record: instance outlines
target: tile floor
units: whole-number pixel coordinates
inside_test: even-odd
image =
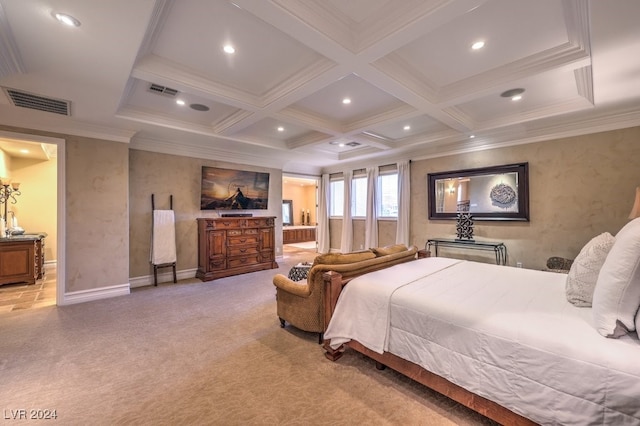
[[[47,306],[55,305],[56,301],[56,272],[55,267],[46,267],[44,278],[31,285],[27,285],[23,283],[15,284],[5,284],[0,286],[0,313],[11,312],[11,311],[29,309]]]

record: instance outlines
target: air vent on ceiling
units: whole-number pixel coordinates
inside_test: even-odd
[[[360,143],[353,141],[346,144],[346,145],[351,147],[355,147],[360,145]]]
[[[29,93],[7,88],[6,92],[14,105],[15,106],[64,115],[70,116],[70,102],[67,101],[40,96]]]
[[[152,83],[149,88],[150,91],[156,93],[166,95],[172,97],[173,97],[179,92],[175,89],[173,89],[168,87],[155,84]]]

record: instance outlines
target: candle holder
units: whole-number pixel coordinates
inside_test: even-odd
[[[7,208],[10,201],[12,204],[16,204],[18,200],[14,197],[21,195],[21,193],[19,190],[20,182],[11,182],[6,178],[0,178],[0,204],[4,204],[4,213],[2,217],[4,221],[5,225],[5,235],[6,237],[10,236],[11,231],[10,230],[11,228],[8,223]]]

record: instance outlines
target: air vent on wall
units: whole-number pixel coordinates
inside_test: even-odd
[[[40,96],[29,93],[7,88],[5,90],[12,102],[14,106],[32,109],[64,115],[70,116],[70,102],[67,101]]]
[[[155,93],[162,94],[168,96],[173,97],[179,92],[175,89],[174,89],[156,84],[152,83],[149,88],[150,91]]]

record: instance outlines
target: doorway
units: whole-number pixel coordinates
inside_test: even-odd
[[[0,312],[21,309],[31,309],[47,306],[64,304],[64,243],[65,239],[64,224],[64,164],[65,140],[63,139],[19,133],[0,131],[0,176],[19,183],[19,190],[14,193],[7,206],[8,216],[10,220],[9,225],[18,230],[24,229],[24,234],[46,234],[42,252],[44,259],[43,274],[39,275],[35,285],[27,285],[23,283],[7,284],[0,286],[3,298],[7,303],[0,307]],[[4,216],[4,205],[0,205],[3,211],[0,215]]]
[[[319,178],[314,176],[283,174],[283,213],[286,209],[288,218],[283,226],[283,254],[302,251],[311,252],[317,252],[317,215]]]

